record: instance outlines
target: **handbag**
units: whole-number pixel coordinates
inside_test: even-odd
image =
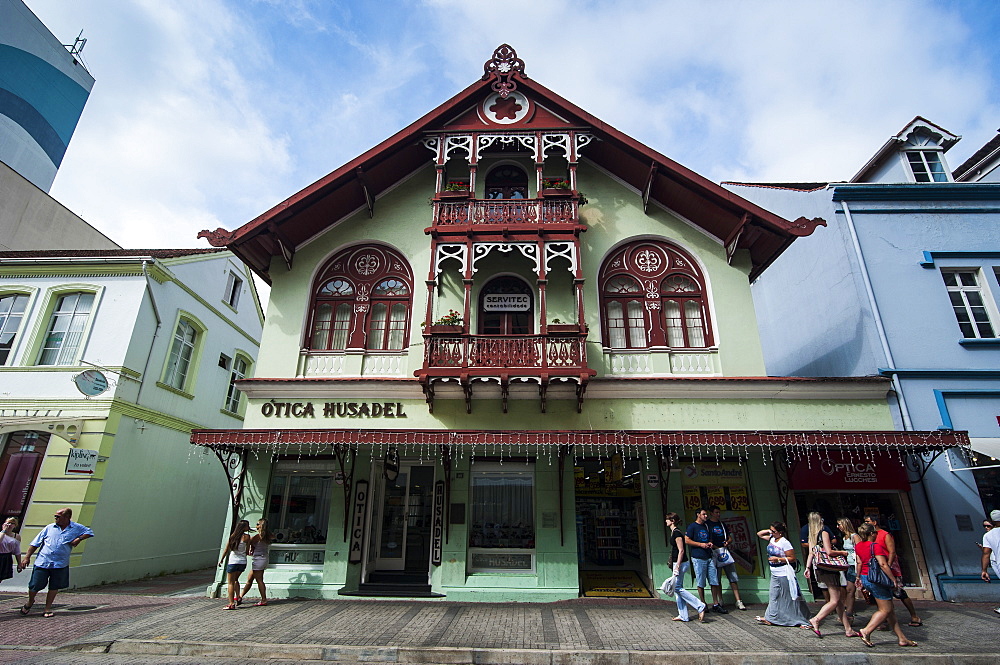
[[[813,559],[815,567],[821,570],[832,572],[842,572],[848,570],[849,566],[846,558],[842,555],[829,555],[821,546],[816,545],[813,550]]]
[[[659,589],[660,592],[668,596],[673,596],[675,592],[676,577],[677,576],[673,575],[666,579]]]
[[[721,547],[713,550],[713,558],[718,569],[736,562],[732,555],[726,547]]]
[[[894,584],[882,569],[878,561],[874,552],[874,546],[869,559],[867,578],[868,582],[875,585],[892,588]]]

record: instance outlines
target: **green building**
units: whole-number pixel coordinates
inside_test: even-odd
[[[235,231],[202,232],[212,244],[230,249],[273,287],[255,377],[238,383],[249,399],[243,429],[194,431],[191,442],[215,451],[231,481],[233,518],[267,518],[276,535],[266,579],[275,596],[363,595],[502,601],[560,600],[584,594],[643,596],[669,575],[663,513],[674,510],[690,521],[699,506],[720,505],[748,601],[766,599],[767,585],[757,530],[780,518],[797,527],[799,493],[833,489],[809,475],[815,468],[864,500],[892,501],[908,514],[906,458],[963,443],[963,435],[947,432],[893,432],[886,378],[787,378],[766,376],[749,285],[797,237],[808,236],[823,220],[786,220],[759,208],[610,127],[526,76],[523,62],[504,44],[487,60],[484,77],[405,129]],[[900,550],[920,567],[917,532]]]

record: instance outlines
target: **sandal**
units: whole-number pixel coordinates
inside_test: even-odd
[[[673,616],[672,621],[685,622],[687,621],[679,617],[674,617]]]
[[[226,605],[223,610],[236,610],[238,606],[234,603],[233,603]]]
[[[48,611],[43,613],[43,617],[46,618],[53,618],[55,615],[55,613],[51,611]]]
[[[757,623],[761,625],[773,625],[771,622],[760,616],[757,616],[754,618]]]
[[[810,620],[809,625],[811,629],[817,636],[818,637],[822,639],[824,637],[823,636],[820,630],[817,625],[813,624]]]
[[[845,633],[845,637],[852,638],[861,636],[860,635],[860,633],[856,631],[853,631],[849,633]]]
[[[914,641],[908,640],[907,643],[903,644],[899,644],[900,647],[917,647],[918,643]]]
[[[241,605],[243,601],[243,597],[241,596],[236,596],[235,599],[235,605],[237,606]]]
[[[266,600],[262,600],[258,602],[253,606],[259,607],[268,605],[268,603]]]
[[[874,647],[874,643],[870,640],[870,636],[866,636],[861,630],[858,637],[866,646],[870,648]]]
[[[916,621],[911,620],[908,624],[908,626],[913,627],[920,627],[923,625],[922,620],[914,620]]]
[[[25,604],[19,609],[19,613],[23,616],[27,616],[29,613],[32,606],[32,605]]]

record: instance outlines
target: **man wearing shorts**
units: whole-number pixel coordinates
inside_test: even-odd
[[[707,580],[711,588],[713,603],[711,610],[723,614],[729,614],[721,605],[721,588],[719,584],[718,570],[712,556],[712,548],[711,536],[706,524],[708,516],[708,511],[704,509],[699,509],[696,514],[696,519],[687,528],[685,542],[690,548],[690,555],[700,598],[704,603],[704,588]]]
[[[989,568],[992,567],[996,575],[1000,578],[1000,510],[993,510],[990,515],[989,522],[992,525],[984,536],[982,543],[982,565],[981,579],[987,583],[991,582]],[[993,611],[1000,614],[1000,607],[996,607]]]
[[[59,590],[69,587],[69,560],[72,549],[84,540],[94,536],[93,530],[71,520],[72,512],[71,508],[62,508],[54,513],[55,522],[46,526],[32,541],[21,561],[21,567],[26,568],[33,553],[38,553],[28,587],[28,602],[19,610],[22,615],[28,614],[38,592],[47,586],[44,617],[54,617],[52,609],[53,602]]]
[[[713,548],[728,548],[731,540],[721,520],[721,509],[717,506],[713,505],[709,507],[710,519],[705,523],[709,530]],[[745,606],[741,599],[738,583],[739,579],[736,571],[735,560],[733,562],[717,568],[725,573],[733,591],[737,609],[746,610]],[[720,577],[720,595],[721,593],[721,575]]]

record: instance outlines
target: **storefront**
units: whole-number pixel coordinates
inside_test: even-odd
[[[899,561],[911,594],[918,598],[924,589],[931,598],[929,577],[919,538],[921,528],[928,528],[916,521],[910,498],[910,480],[903,460],[898,452],[883,451],[866,455],[847,451],[829,451],[824,454],[798,458],[790,466],[790,485],[794,493],[799,522],[805,525],[809,512],[819,512],[827,524],[833,526],[842,517],[849,518],[856,530],[863,522],[866,515],[878,514],[880,527],[891,533],[895,539]]]
[[[733,540],[744,598],[765,601],[767,590],[756,531],[790,512],[790,497],[807,510],[817,505],[830,518],[874,507],[888,518],[887,527],[899,534],[905,569],[921,570],[919,553],[902,534],[914,533],[904,489],[904,453],[963,444],[962,435],[953,433],[694,433],[630,431],[513,432],[353,430],[196,430],[192,440],[219,455],[233,485],[234,515],[251,520],[267,516],[276,536],[268,572],[268,588],[277,596],[335,597],[341,595],[532,601],[572,598],[584,594],[646,597],[669,574],[663,513],[675,510],[690,520],[697,508],[718,505]],[[870,465],[878,480],[854,478]],[[871,451],[877,435],[882,452]],[[813,467],[823,477],[807,475]]]

